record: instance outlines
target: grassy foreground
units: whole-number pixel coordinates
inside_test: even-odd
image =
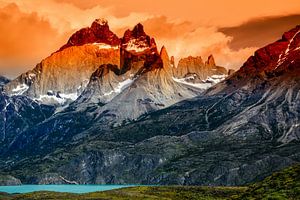
[[[72,199],[78,200],[85,199],[83,200],[92,199],[110,199],[114,200],[121,199],[135,200],[150,199],[159,199],[163,200],[176,199],[180,200],[185,199],[204,199],[202,200],[225,199],[235,195],[239,194],[245,190],[245,188],[227,187],[204,187],[182,186],[141,186],[139,187],[126,188],[108,191],[91,193],[79,195],[77,194],[64,193],[46,192],[37,192],[25,194],[3,197],[3,199],[18,199],[22,200],[31,199]]]
[[[75,200],[89,199],[91,200],[95,199],[99,200],[103,199],[108,200],[126,199],[130,200],[155,199],[168,200],[172,199],[177,200],[191,199],[208,200],[230,199],[241,200],[248,199],[250,200],[255,199],[276,200],[287,199],[296,200],[300,199],[300,165],[296,165],[275,173],[260,182],[251,185],[247,187],[215,187],[193,186],[145,186],[126,188],[108,191],[83,194],[57,193],[55,192],[37,192],[25,194],[19,194],[11,195],[0,193],[0,199],[7,200],[14,200],[18,199],[27,200],[37,200],[41,199],[45,200],[52,199],[62,199],[66,200],[70,199]]]

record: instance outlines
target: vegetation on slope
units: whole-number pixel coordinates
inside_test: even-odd
[[[300,164],[290,167],[278,172],[273,173],[273,175],[266,178],[262,181],[254,184],[248,187],[248,188],[238,199],[265,199],[279,199],[300,199]]]

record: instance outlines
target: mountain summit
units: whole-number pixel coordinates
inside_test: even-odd
[[[90,43],[102,43],[113,46],[117,46],[120,44],[120,40],[109,28],[108,21],[105,19],[96,19],[91,25],[90,27],[82,29],[73,34],[65,45],[60,48],[60,50],[73,46],[78,46]]]

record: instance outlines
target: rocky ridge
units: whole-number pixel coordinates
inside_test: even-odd
[[[20,180],[12,176],[8,175],[0,175],[0,186],[15,185],[20,185],[22,184]]]
[[[226,68],[218,66],[216,66],[213,55],[210,55],[205,63],[203,61],[201,57],[200,56],[196,57],[188,56],[190,57],[180,59],[177,67],[172,69],[173,75],[173,79],[178,82],[197,87],[204,89],[207,89],[213,85],[220,82],[226,78],[229,74],[229,73]]]

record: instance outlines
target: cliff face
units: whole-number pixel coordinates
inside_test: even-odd
[[[0,186],[9,186],[16,185],[20,185],[22,184],[20,180],[12,176],[8,175],[0,175]]]

